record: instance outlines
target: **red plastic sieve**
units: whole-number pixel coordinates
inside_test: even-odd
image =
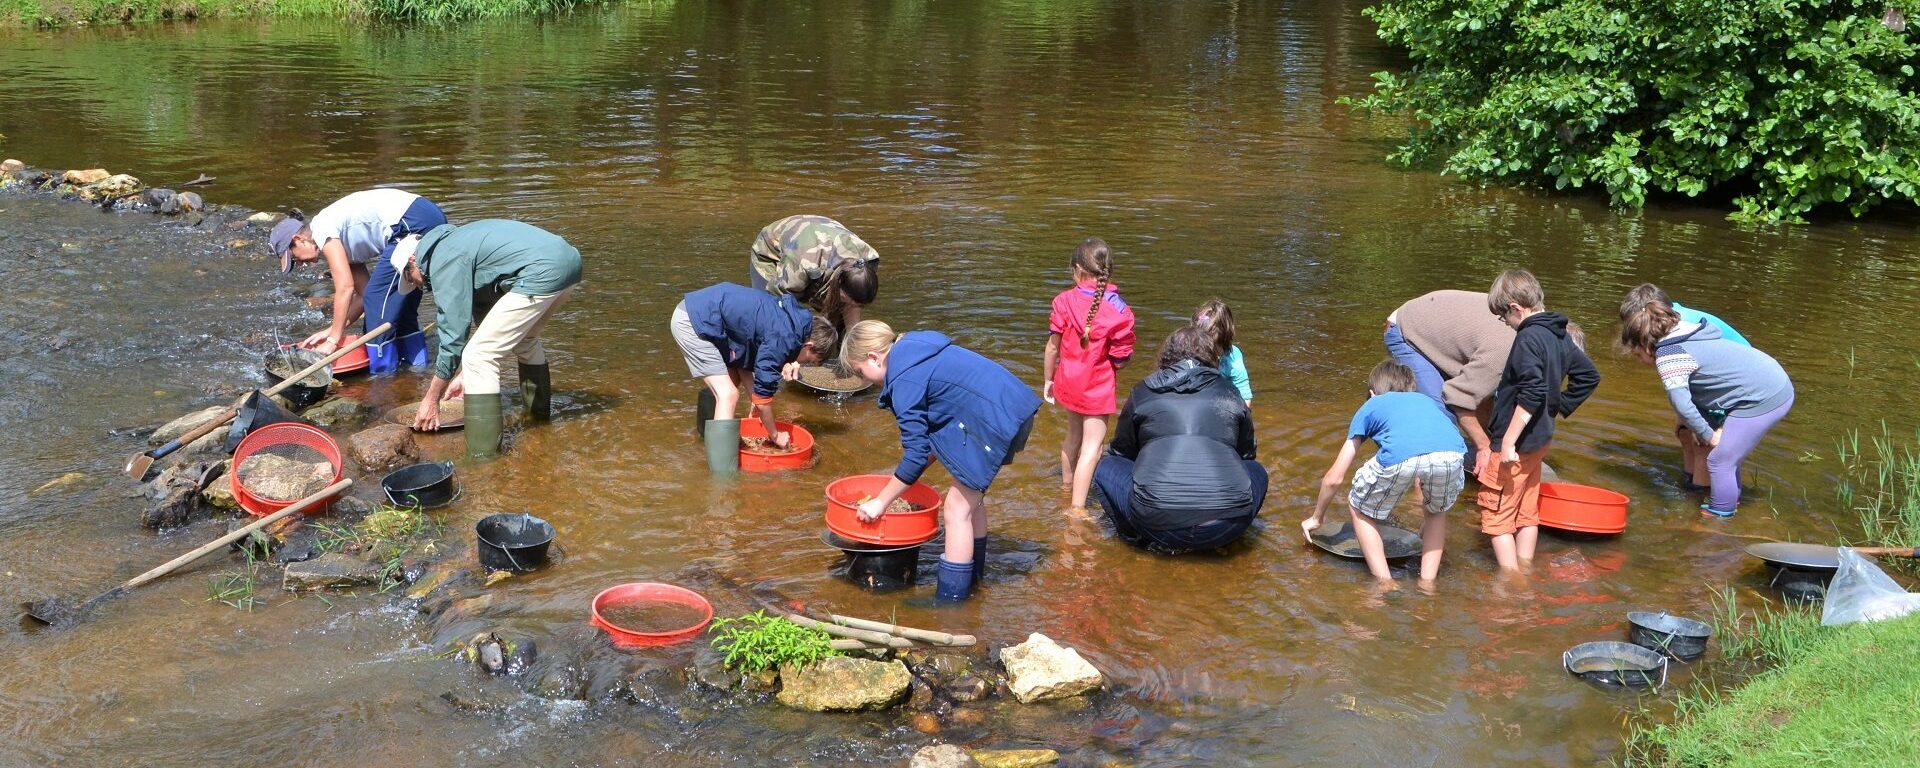
[[[827,507],[825,519],[830,531],[852,540],[872,544],[907,546],[921,544],[933,538],[938,532],[942,499],[937,490],[921,481],[913,484],[899,497],[917,509],[911,512],[888,512],[872,523],[860,521],[856,507],[864,501],[879,495],[893,477],[889,475],[854,475],[837,480],[826,487]]]
[[[230,488],[239,504],[252,515],[264,517],[293,504],[300,499],[277,500],[265,498],[252,493],[240,482],[238,469],[247,458],[264,450],[282,446],[302,446],[318,451],[332,467],[333,475],[328,485],[339,482],[343,474],[343,463],[339,446],[326,432],[308,424],[296,422],[280,422],[261,427],[248,434],[237,446],[228,472]],[[306,510],[311,514],[318,514],[324,511],[326,505],[320,504]]]

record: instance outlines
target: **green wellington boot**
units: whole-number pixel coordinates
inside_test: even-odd
[[[521,384],[521,395],[526,416],[531,420],[540,421],[551,421],[551,406],[552,390],[549,364],[531,365],[522,364],[518,367]]]
[[[741,421],[734,419],[714,419],[706,423],[703,428],[703,434],[710,471],[717,475],[735,474],[739,468],[739,460]]]
[[[500,451],[503,419],[500,393],[480,394],[468,393],[465,397],[464,430],[469,458],[485,460],[497,457]]]
[[[698,395],[696,409],[696,427],[694,434],[698,437],[704,438],[706,424],[714,418],[717,405],[717,400],[711,389],[702,386]]]

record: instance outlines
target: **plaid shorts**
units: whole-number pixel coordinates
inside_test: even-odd
[[[1424,491],[1424,505],[1426,514],[1443,514],[1452,506],[1464,487],[1464,454],[1460,452],[1435,452],[1416,456],[1390,466],[1381,466],[1377,457],[1371,458],[1355,473],[1349,498],[1350,505],[1372,519],[1385,520],[1417,480]]]

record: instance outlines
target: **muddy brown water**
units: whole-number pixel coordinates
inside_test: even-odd
[[[419,29],[283,20],[4,34],[0,153],[44,167],[104,166],[161,186],[211,174],[210,201],[311,210],[367,184],[400,184],[434,197],[455,218],[520,217],[564,234],[587,255],[586,287],[549,328],[557,420],[516,434],[507,459],[459,471],[465,496],[444,514],[460,548],[474,518],[527,509],[555,523],[564,558],[494,588],[499,625],[561,642],[600,642],[586,626],[591,596],[624,581],[676,580],[710,594],[722,616],[752,607],[723,584],[756,584],[843,613],[978,635],[995,646],[1045,631],[1109,672],[1116,694],[1085,708],[995,708],[945,739],[1061,748],[1074,760],[1157,764],[1591,765],[1616,751],[1625,715],[1673,696],[1596,690],[1560,670],[1560,652],[1579,641],[1625,638],[1628,609],[1706,616],[1713,585],[1758,600],[1766,574],[1739,549],[1758,538],[1828,541],[1857,529],[1835,498],[1835,443],[1856,426],[1910,434],[1919,297],[1912,216],[1751,230],[1684,201],[1624,215],[1588,198],[1475,188],[1380,162],[1398,126],[1362,121],[1334,102],[1395,61],[1352,1],[1192,5],[1088,0],[1071,3],[644,3],[556,19]],[[826,481],[889,468],[897,454],[893,423],[868,394],[836,403],[791,390],[777,410],[819,438],[814,469],[714,483],[690,430],[697,384],[685,378],[666,321],[681,293],[721,280],[745,281],[747,247],[762,224],[802,210],[839,216],[883,253],[885,285],[871,316],[947,332],[1037,385],[1048,298],[1065,286],[1071,245],[1098,234],[1118,249],[1116,282],[1137,313],[1145,353],[1206,297],[1231,301],[1253,378],[1260,457],[1274,472],[1266,510],[1247,543],[1217,556],[1157,558],[1062,516],[1055,451],[1065,423],[1053,408],[991,493],[991,568],[976,600],[939,612],[867,592],[828,577],[841,555],[818,542]],[[928,738],[895,713],[831,717],[712,702],[669,683],[687,645],[627,657],[657,675],[635,703],[519,702],[494,715],[457,710],[439,697],[472,679],[467,667],[433,657],[446,638],[383,598],[275,598],[251,614],[207,600],[210,575],[236,563],[206,562],[105,607],[87,624],[47,636],[0,630],[0,764],[447,765],[896,765]],[[96,592],[219,534],[222,523],[144,534],[118,464],[143,441],[123,427],[159,422],[258,382],[259,334],[309,332],[323,321],[300,300],[313,279],[272,275],[252,232],[190,237],[173,225],[40,199],[0,196],[0,433],[0,593],[11,599]],[[1457,511],[1438,589],[1373,593],[1363,568],[1308,547],[1296,527],[1381,351],[1381,321],[1401,301],[1437,287],[1478,288],[1513,264],[1538,272],[1552,304],[1585,324],[1605,380],[1548,458],[1564,477],[1631,495],[1631,526],[1620,538],[1545,538],[1529,583],[1501,581],[1467,511]],[[1751,492],[1736,519],[1706,522],[1677,486],[1671,417],[1651,370],[1603,353],[1617,297],[1644,279],[1727,318],[1785,364],[1798,383],[1797,409],[1750,461]],[[404,404],[420,387],[413,376],[342,384],[378,407]],[[436,457],[458,451],[457,433],[421,437]],[[1715,667],[1678,665],[1679,684]],[[86,478],[29,493],[73,470]]]

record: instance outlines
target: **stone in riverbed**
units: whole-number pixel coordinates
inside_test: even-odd
[[[153,446],[160,446],[188,432],[220,414],[225,406],[211,406],[183,416],[156,429],[148,438],[148,445]]]
[[[211,474],[209,465],[204,463],[178,464],[169,467],[143,488],[142,494],[149,501],[143,516],[143,524],[150,529],[168,529],[178,527],[192,521],[205,507],[201,493],[203,480]]]
[[[979,677],[972,675],[963,676],[944,687],[945,693],[956,702],[963,703],[971,703],[985,698],[991,692],[992,688],[986,681]]]
[[[126,174],[117,174],[85,186],[79,191],[82,198],[92,201],[98,201],[122,198],[138,193],[141,188],[141,183],[137,178]]]
[[[980,764],[960,746],[949,744],[936,744],[922,748],[913,755],[910,762],[910,768],[974,768]]]
[[[17,173],[26,169],[26,165],[21,161],[10,158],[0,162],[0,173]]]
[[[72,170],[66,171],[61,177],[61,181],[66,184],[81,185],[91,184],[105,180],[114,175],[104,169],[94,168],[96,169]]]
[[[189,192],[183,192],[176,196],[176,200],[179,206],[179,213],[191,213],[206,210],[206,203],[197,193]]]
[[[418,447],[409,428],[392,424],[381,424],[352,435],[348,441],[348,451],[355,461],[370,470],[377,470],[409,463],[418,458]]]
[[[225,475],[231,468],[231,459],[220,461],[218,470],[209,475],[210,479],[201,491],[204,502],[211,508],[226,511],[238,511],[242,509],[232,490],[230,481]]]
[[[253,214],[246,219],[247,222],[255,224],[268,224],[277,222],[280,217],[276,214],[264,211],[260,211]]]
[[[291,563],[286,566],[284,581],[285,589],[295,591],[335,587],[348,587],[368,585],[377,582],[381,575],[381,569],[358,558],[334,551],[308,561]]]
[[[324,428],[331,428],[346,425],[356,425],[368,415],[369,409],[357,399],[344,396],[335,396],[316,404],[301,412],[302,417]]]
[[[779,673],[783,688],[776,697],[780,703],[792,708],[817,712],[878,710],[894,705],[907,695],[912,677],[904,664],[898,661],[883,662],[837,656],[830,657],[803,668],[784,665]]]
[[[1060,756],[1054,749],[1026,749],[1024,750],[972,750],[970,756],[983,768],[1036,768],[1057,763]]]
[[[1070,698],[1098,689],[1103,681],[1101,673],[1072,649],[1060,645],[1044,635],[1032,632],[1026,642],[1001,650],[1000,658],[1007,671],[1010,690],[1021,703]]]

